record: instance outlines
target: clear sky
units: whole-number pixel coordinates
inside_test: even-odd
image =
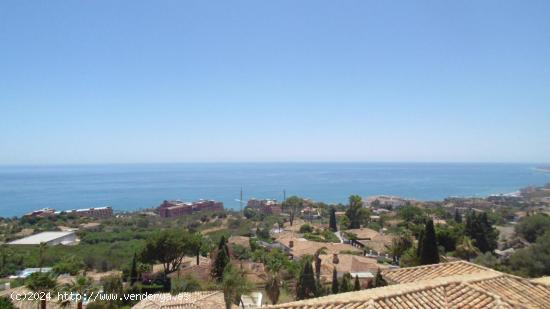
[[[550,162],[550,1],[371,1],[133,1],[33,1],[5,0],[0,2],[0,164],[118,163],[212,161],[476,161]]]

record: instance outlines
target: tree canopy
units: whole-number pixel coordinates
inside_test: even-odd
[[[436,264],[440,261],[437,243],[433,221],[434,220],[429,220],[426,224],[425,229],[422,240],[422,245],[419,258],[421,265]]]

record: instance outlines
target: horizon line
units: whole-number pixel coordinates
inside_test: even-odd
[[[519,164],[542,165],[536,168],[542,168],[546,165],[550,165],[550,162],[520,161],[447,161],[443,160],[425,161],[409,161],[405,160],[401,161],[387,160],[389,161],[377,160],[291,160],[245,160],[225,161],[221,160],[219,161],[184,161],[162,162],[93,162],[71,163],[26,163],[4,164],[0,163],[0,167],[45,167],[68,166],[97,166],[120,165],[166,165],[189,164],[317,164],[315,163],[326,164],[392,164],[390,163],[399,164]]]

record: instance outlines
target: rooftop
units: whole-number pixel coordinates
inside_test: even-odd
[[[154,309],[183,308],[190,308],[213,309],[224,308],[225,306],[223,291],[198,291],[196,292],[186,292],[175,295],[171,295],[168,293],[151,295],[152,297],[143,300],[131,308],[136,309]]]
[[[384,287],[334,295],[273,306],[269,308],[306,309],[304,308],[341,309],[354,308],[377,309],[387,308],[398,309],[429,308],[469,308],[473,309],[490,308],[547,308],[550,303],[550,286],[494,271],[484,271],[463,274],[459,273],[453,275],[443,272],[444,276],[425,280],[421,279],[413,282],[392,285]],[[447,269],[465,265],[471,263],[451,263],[439,264],[448,267],[440,267],[439,270]],[[433,272],[434,268],[420,267],[414,269]],[[474,269],[462,267],[467,273]],[[416,276],[420,278],[433,276]]]
[[[46,243],[57,239],[63,237],[74,234],[74,231],[55,231],[51,232],[44,232],[13,241],[8,244],[15,245],[34,245],[42,243]]]
[[[396,283],[403,283],[416,282],[422,280],[426,280],[457,275],[489,273],[500,273],[488,268],[461,260],[461,261],[420,266],[387,270],[383,272],[384,277],[391,282]]]

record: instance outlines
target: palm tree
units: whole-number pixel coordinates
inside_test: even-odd
[[[66,291],[70,293],[74,293],[78,295],[77,302],[77,309],[83,309],[83,301],[85,297],[89,297],[91,293],[95,292],[96,290],[92,283],[92,281],[90,278],[83,276],[78,276],[75,280],[70,283],[65,284],[63,288]]]
[[[46,250],[46,243],[42,242],[39,245],[39,255],[38,266],[40,269],[41,272],[44,262],[44,257]]]
[[[55,277],[48,273],[42,272],[37,272],[30,275],[27,280],[27,287],[33,292],[38,293],[43,295],[54,291],[57,287],[57,282]],[[40,309],[46,309],[46,299],[40,299]]]
[[[233,304],[238,304],[240,300],[241,295],[249,293],[251,289],[251,285],[244,275],[242,271],[231,264],[227,264],[224,270],[223,274],[223,278],[221,283],[224,295],[225,305],[226,309],[231,309]]]
[[[265,288],[267,295],[274,306],[277,303],[280,295],[280,282],[279,278],[277,274],[270,274],[269,278],[266,284]]]
[[[470,260],[475,257],[481,254],[480,250],[476,247],[472,239],[466,236],[464,236],[460,244],[456,246],[455,253],[456,256],[467,260]]]

